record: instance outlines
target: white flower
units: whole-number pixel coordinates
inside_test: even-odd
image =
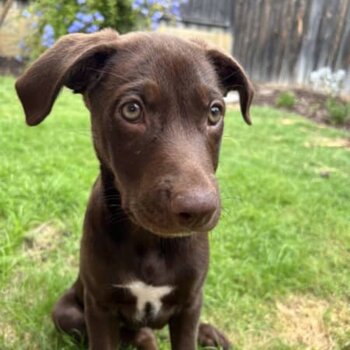
[[[330,67],[323,67],[319,69],[310,73],[309,79],[313,88],[322,90],[328,93],[334,94],[338,94],[341,90],[342,85],[346,75],[346,71],[341,69],[334,72],[333,73]]]

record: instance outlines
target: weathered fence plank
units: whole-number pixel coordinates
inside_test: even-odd
[[[182,21],[186,24],[191,24],[202,25],[210,27],[229,28],[231,23],[232,1],[230,0],[191,0],[182,5],[181,17]]]
[[[255,81],[275,81],[289,83],[307,83],[311,72],[322,67],[329,67],[334,70],[343,69],[347,71],[346,90],[350,93],[350,0],[232,0],[234,8],[232,21],[233,43],[233,53],[242,63]]]

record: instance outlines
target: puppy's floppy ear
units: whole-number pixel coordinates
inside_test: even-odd
[[[118,37],[118,33],[110,29],[108,29],[92,34],[70,34],[63,37],[52,47],[36,60],[16,82],[15,87],[24,109],[27,124],[32,126],[40,123],[50,112],[54,102],[59,92],[64,85],[72,89],[76,92],[84,92],[99,80],[102,74],[101,71],[109,56],[113,54],[116,50],[115,42]]]
[[[254,94],[253,87],[244,70],[236,60],[229,56],[215,49],[207,49],[207,55],[214,66],[218,76],[219,80],[224,90],[225,95],[232,90],[238,91],[240,99],[240,104],[241,110],[243,117],[247,124],[252,125],[251,121],[249,111],[252,100]]]

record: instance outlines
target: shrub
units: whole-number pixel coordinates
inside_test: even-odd
[[[134,19],[132,10],[130,0],[77,0],[73,1],[59,0],[37,0],[32,2],[28,9],[24,11],[22,15],[26,17],[30,17],[32,24],[32,29],[28,34],[22,47],[23,51],[23,56],[31,59],[35,58],[49,47],[61,36],[68,33],[83,32],[90,33],[95,32],[104,27],[114,27],[119,26],[119,31],[126,31],[132,28],[134,23]]]
[[[289,109],[293,108],[296,102],[296,98],[293,92],[281,92],[277,98],[276,103],[277,107],[280,107]]]
[[[350,121],[350,105],[349,103],[345,103],[341,101],[338,99],[331,97],[329,97],[326,102],[326,108],[328,113],[329,119],[329,120],[332,124],[341,125],[345,124],[348,121]]]
[[[68,0],[37,0],[32,2],[28,9],[23,11],[22,15],[31,19],[33,29],[29,32],[25,41],[20,44],[22,51],[22,57],[34,59],[47,48],[52,46],[57,39],[61,36],[68,33],[82,32],[89,33],[95,32],[102,28],[109,27],[116,29],[119,33],[124,33],[133,29],[156,28],[162,18],[170,19],[179,17],[181,4],[188,0]]]
[[[154,30],[157,28],[161,19],[171,20],[180,18],[181,13],[180,12],[181,4],[189,2],[187,0],[134,0],[132,7],[135,12],[137,16],[136,27],[138,29],[150,28]]]

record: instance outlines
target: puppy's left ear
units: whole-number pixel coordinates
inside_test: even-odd
[[[238,91],[240,99],[240,104],[241,110],[243,117],[247,124],[251,125],[252,123],[250,117],[249,111],[251,103],[253,98],[254,92],[252,84],[246,74],[244,70],[238,62],[231,57],[215,49],[207,49],[207,55],[214,66],[218,76],[220,84],[224,90],[224,95],[226,95],[229,91],[233,90]]]

